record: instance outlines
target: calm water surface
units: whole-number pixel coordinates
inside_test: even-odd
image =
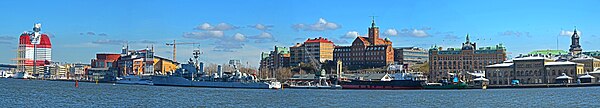
[[[98,84],[92,83],[80,83],[78,88],[73,87],[75,82],[29,80],[9,79],[0,79],[0,106],[9,107],[571,107],[575,106],[582,107],[600,107],[600,87],[566,88],[520,89],[469,90],[300,90],[296,89],[274,90],[246,89],[206,88],[132,85],[117,85],[102,83]]]

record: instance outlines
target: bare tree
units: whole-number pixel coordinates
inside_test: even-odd
[[[278,68],[274,71],[278,74],[276,74],[276,78],[281,81],[287,80],[288,79],[293,75],[291,71],[291,68],[285,67],[283,68]]]
[[[211,75],[213,73],[217,73],[218,64],[217,66],[217,64],[209,63],[211,64],[206,65],[204,69],[204,72],[206,72],[206,74]]]
[[[264,69],[260,69],[258,73],[257,74],[259,75],[257,75],[260,79],[264,79],[268,77],[269,75],[270,77],[269,70],[265,68]]]

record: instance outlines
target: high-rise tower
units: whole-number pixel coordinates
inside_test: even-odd
[[[41,24],[34,24],[34,32],[28,33],[30,32],[25,32],[20,35],[19,42],[17,52],[17,57],[16,62],[17,60],[18,70],[21,72],[26,72],[26,74],[35,76],[40,75],[44,73],[44,66],[49,65],[51,60],[51,44],[49,36],[46,34],[40,34],[41,28]],[[34,63],[36,68],[35,73],[33,69],[34,67]]]

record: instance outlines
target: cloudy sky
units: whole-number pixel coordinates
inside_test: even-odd
[[[467,33],[471,35],[471,40],[477,42],[479,46],[485,46],[503,43],[512,56],[540,49],[557,49],[568,50],[569,37],[576,25],[582,37],[581,43],[584,50],[600,50],[600,45],[596,40],[600,39],[599,1],[586,0],[576,1],[567,0],[561,1],[546,0],[542,1],[503,0],[499,1],[463,0],[459,1],[425,0],[392,0],[388,1],[354,0],[350,1],[296,0],[208,0],[204,1],[190,0],[116,0],[94,1],[59,0],[55,1],[29,0],[8,1],[2,0],[0,6],[0,63],[14,63],[11,59],[15,58],[18,36],[25,31],[30,31],[34,23],[42,23],[42,32],[49,34],[53,45],[53,60],[60,62],[76,62],[87,63],[99,52],[111,52],[118,53],[123,43],[129,43],[131,49],[140,49],[153,46],[159,56],[171,58],[172,48],[164,44],[175,40],[182,42],[197,42],[202,44],[178,46],[178,62],[189,58],[194,47],[199,47],[204,53],[200,60],[212,63],[225,63],[230,59],[238,59],[257,67],[261,52],[272,50],[274,46],[291,46],[295,43],[321,36],[333,40],[336,45],[347,45],[357,36],[365,36],[371,21],[371,16],[375,16],[376,22],[380,28],[382,37],[389,37],[395,46],[414,46],[428,48],[434,45],[449,47],[458,47]]]

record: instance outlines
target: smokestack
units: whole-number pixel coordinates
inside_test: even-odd
[[[202,62],[199,63],[199,68],[198,72],[202,74],[205,74],[203,70],[204,70],[204,63]]]
[[[219,73],[219,78],[222,78],[223,76],[223,74],[222,65],[218,65],[217,69],[218,75]]]

